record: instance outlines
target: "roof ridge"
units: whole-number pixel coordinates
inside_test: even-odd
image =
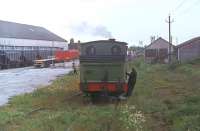
[[[41,26],[37,26],[33,25],[25,24],[14,22],[7,21],[1,20],[0,21],[0,37],[3,38],[10,38],[27,39],[39,40],[54,41],[67,42],[66,40],[52,32],[45,28]]]
[[[162,40],[169,44],[173,45],[171,46],[176,46],[174,45],[173,44],[168,42],[168,41],[161,37],[158,37],[157,39],[152,42],[147,46],[146,45],[145,50],[147,48],[156,42],[161,39]]]
[[[191,42],[195,41],[200,40],[200,36],[196,37],[195,37],[184,42],[178,45],[177,47],[181,47],[191,43]]]
[[[15,24],[22,25],[36,27],[43,28],[45,27],[39,26],[28,24],[15,22],[12,21],[0,20],[0,22],[10,23]]]
[[[117,41],[113,40],[115,41],[108,39],[110,40],[97,40],[85,42],[81,43],[82,44],[88,44],[96,42],[109,42],[118,43],[122,43],[128,45],[126,42]]]

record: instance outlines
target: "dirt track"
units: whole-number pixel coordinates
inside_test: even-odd
[[[16,69],[2,70],[0,72],[0,106],[5,104],[7,103],[9,98],[13,96],[18,95],[24,93],[31,92],[36,89],[42,86],[44,86],[50,84],[52,80],[56,79],[59,76],[69,73],[72,69],[71,67],[72,63],[70,62],[66,63],[65,62],[65,67],[48,68],[36,69],[33,67],[20,68]],[[61,66],[64,64],[60,64]]]

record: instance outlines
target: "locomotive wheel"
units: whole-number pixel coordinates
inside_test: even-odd
[[[91,93],[90,96],[91,101],[93,104],[98,103],[104,103],[109,102],[111,97],[110,96],[108,92],[106,91],[100,91],[102,92]]]

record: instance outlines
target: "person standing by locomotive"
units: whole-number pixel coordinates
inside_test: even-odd
[[[126,95],[127,97],[131,96],[136,83],[137,75],[137,73],[135,69],[133,67],[131,73],[127,73],[126,71],[126,75],[130,76],[129,77],[128,82],[128,90]]]
[[[76,65],[75,67],[75,62],[73,60],[72,67],[75,75],[76,73],[77,75]]]

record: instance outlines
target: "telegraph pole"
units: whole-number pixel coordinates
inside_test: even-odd
[[[169,56],[168,54],[169,63],[171,63],[171,47],[172,43],[171,32],[171,24],[175,21],[172,19],[171,21],[171,16],[169,13],[168,20],[165,21],[169,24],[169,45],[168,49],[169,47],[168,52]]]

